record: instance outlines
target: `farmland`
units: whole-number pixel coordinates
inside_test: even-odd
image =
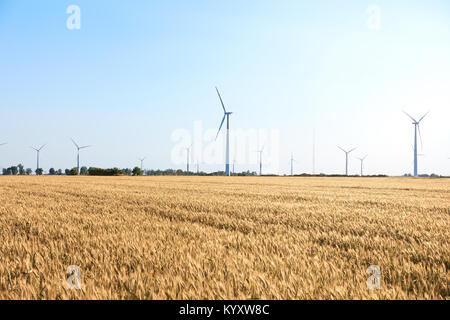
[[[0,177],[0,299],[449,299],[450,235],[450,179],[366,178],[216,177],[6,177]],[[81,290],[68,290],[66,269],[72,265],[80,266],[82,279]],[[371,264],[381,268],[381,289],[369,291],[366,281],[369,276],[366,271]]]

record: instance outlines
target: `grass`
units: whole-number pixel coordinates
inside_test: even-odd
[[[450,235],[450,179],[362,178],[156,177],[6,177],[0,177],[0,299],[449,299]],[[80,266],[82,274],[82,290],[68,290],[66,269],[71,265]],[[365,282],[370,275],[365,272],[370,265],[378,265],[381,270],[381,290],[369,290]]]

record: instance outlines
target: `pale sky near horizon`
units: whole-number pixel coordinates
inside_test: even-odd
[[[359,162],[355,157],[367,155],[364,173],[398,175],[413,172],[413,126],[402,110],[418,118],[431,109],[421,126],[423,145],[420,151],[419,173],[450,175],[450,10],[449,0],[411,1],[320,0],[316,1],[285,0],[117,1],[89,0],[49,1],[0,0],[0,142],[9,142],[0,148],[0,169],[21,163],[35,169],[35,152],[29,147],[47,144],[41,155],[41,165],[46,171],[50,168],[73,168],[76,164],[76,152],[69,138],[73,137],[81,145],[94,145],[81,153],[81,165],[101,167],[133,167],[140,164],[138,158],[147,157],[145,168],[185,168],[183,150],[174,155],[180,144],[173,139],[184,129],[194,134],[194,127],[201,120],[203,144],[211,144],[223,115],[214,87],[218,86],[228,108],[232,111],[231,125],[237,132],[255,130],[278,133],[275,149],[267,146],[267,153],[280,164],[277,170],[264,162],[264,173],[289,174],[291,151],[295,158],[295,173],[312,172],[312,129],[316,129],[316,173],[344,173],[345,156],[337,147],[358,148],[350,157],[350,174],[359,173]],[[68,5],[78,5],[81,10],[81,29],[69,30],[66,25]],[[247,150],[252,156],[238,161],[236,170],[258,170],[254,145]],[[380,28],[370,28],[368,10],[371,5],[380,8]],[[224,161],[213,164],[201,164],[201,170],[222,170]],[[221,138],[214,146],[224,149]],[[196,154],[191,161],[191,169],[195,168]]]

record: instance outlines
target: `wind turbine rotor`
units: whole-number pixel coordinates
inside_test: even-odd
[[[226,108],[225,107],[221,96],[219,91],[217,87],[216,86],[216,90],[218,95],[223,109],[225,114],[227,114]]]

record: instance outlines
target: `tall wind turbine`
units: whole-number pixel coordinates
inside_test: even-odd
[[[346,168],[345,173],[346,171],[346,176],[348,176],[348,155],[352,152],[358,148],[351,149],[350,151],[347,151],[342,148],[338,146],[338,148],[342,150],[346,155]]]
[[[403,111],[407,116],[413,120],[414,130],[414,177],[418,177],[418,157],[417,138],[417,134],[419,134],[421,142],[422,144],[422,141],[420,129],[420,124],[423,119],[428,115],[430,111],[425,114],[419,121],[415,120],[414,118],[404,111]]]
[[[361,178],[363,175],[363,165],[364,161],[367,157],[367,155],[362,158],[358,158],[356,159],[360,160],[361,164]]]
[[[291,157],[290,161],[291,165],[291,176],[295,175],[293,173],[293,164],[295,160],[293,156],[293,153],[291,153]]]
[[[314,176],[315,175],[316,167],[316,131],[314,127],[313,132],[313,154],[312,158],[313,164],[313,168],[312,172]]]
[[[224,112],[224,116],[220,125],[216,138],[216,141],[226,118],[227,122],[226,143],[226,161],[225,172],[226,176],[230,176],[230,155],[229,148],[230,144],[229,143],[230,123],[230,116],[233,112],[227,112],[218,88],[216,86],[216,90],[218,95]]]
[[[37,152],[37,169],[41,168],[39,166],[40,155],[40,151],[46,146],[44,145],[43,145],[39,148],[30,147],[33,149]]]
[[[91,147],[90,145],[88,146],[82,146],[80,147],[71,137],[71,139],[73,143],[77,149],[77,173],[80,174],[80,150],[85,149]]]
[[[259,153],[260,157],[260,161],[259,165],[260,169],[260,176],[262,176],[262,155],[264,150],[264,146],[261,150],[255,152]]]
[[[138,159],[140,160],[141,166],[140,167],[142,173],[143,167],[143,163],[145,159],[146,161],[146,157]]]
[[[185,172],[189,173],[190,169],[190,150],[192,146],[192,144],[190,147],[186,148],[187,154],[187,171]]]

